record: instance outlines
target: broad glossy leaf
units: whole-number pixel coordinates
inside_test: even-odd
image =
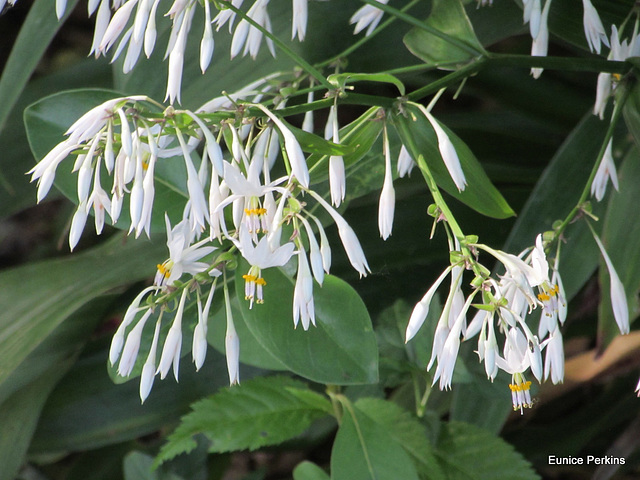
[[[459,43],[454,43],[423,29],[417,27],[410,31],[404,38],[404,43],[411,52],[428,64],[453,66],[457,64],[465,63],[479,56],[484,50],[474,33],[471,23],[460,0],[433,0],[432,5],[432,11],[425,23],[430,26],[456,40]]]
[[[163,472],[153,468],[153,457],[138,451],[132,451],[124,459],[123,464],[124,480],[181,480],[181,477],[171,472]]]
[[[0,80],[0,129],[2,129],[9,114],[19,98],[22,91],[59,28],[71,13],[78,0],[71,0],[67,2],[65,14],[59,21],[55,13],[55,4],[47,0],[36,0],[33,4],[16,40],[12,48],[7,62],[4,66]]]
[[[307,461],[303,461],[294,468],[293,473],[293,480],[330,480],[329,475],[321,468],[317,465],[311,462]]]
[[[41,344],[56,327],[73,313],[93,299],[118,286],[130,283],[152,275],[159,260],[165,255],[164,246],[130,239],[124,246],[120,236],[101,246],[73,256],[31,264],[0,272],[0,282],[4,286],[0,291],[0,304],[5,308],[0,319],[0,364],[4,365],[0,373],[0,382],[4,381],[37,346]]]
[[[451,421],[443,424],[437,444],[438,455],[448,480],[480,480],[489,479],[496,480],[534,480],[539,478],[530,465],[513,447],[500,438],[478,427],[464,423]]]
[[[331,457],[331,480],[395,480],[399,479],[408,480],[418,480],[418,473],[409,455],[388,429],[388,425],[379,423],[360,409],[357,405],[346,404],[344,408],[342,421],[334,442]]]
[[[108,100],[123,95],[115,91],[92,89],[79,89],[55,94],[45,98],[28,107],[25,111],[25,122],[30,146],[36,159],[40,160],[56,145],[65,139],[64,133],[74,122],[90,109]],[[168,212],[170,218],[180,218],[187,198],[186,187],[186,168],[181,156],[159,160],[156,165],[154,207],[152,222],[152,231],[165,231],[164,212]],[[77,174],[71,173],[74,159],[70,157],[62,162],[57,170],[55,184],[68,198],[77,203]],[[128,196],[125,196],[121,217],[114,226],[125,230],[129,228],[130,222],[129,215]],[[105,190],[110,191],[107,182],[106,170],[102,177]]]
[[[85,87],[100,88],[106,88],[110,86],[111,78],[109,66],[106,62],[90,59],[73,66],[43,77],[38,78],[28,84],[12,110],[4,127],[0,133],[0,143],[3,149],[3,154],[0,158],[0,216],[8,216],[34,203],[36,198],[36,191],[35,184],[29,184],[29,177],[25,174],[33,165],[33,156],[29,147],[23,121],[23,110],[29,105],[46,95],[52,94],[64,89]]]
[[[378,424],[383,426],[394,441],[398,443],[410,456],[420,476],[431,480],[444,479],[445,477],[434,454],[434,448],[429,441],[424,426],[408,411],[403,409],[394,403],[380,399],[368,398],[361,398],[354,405]]]
[[[316,322],[317,326],[305,331],[300,326],[294,330],[292,311],[294,279],[286,275],[281,269],[272,268],[262,271],[267,285],[264,289],[264,305],[255,304],[250,310],[248,301],[241,302],[240,306],[245,323],[260,344],[292,372],[319,383],[346,384],[373,383],[377,381],[378,353],[370,318],[364,304],[353,288],[343,281],[333,276],[325,276],[323,287],[314,284],[314,298]],[[244,298],[244,281],[241,276],[250,268],[243,261],[236,271],[236,295]]]
[[[636,317],[640,311],[637,298],[640,285],[640,223],[628,220],[636,217],[640,195],[640,157],[636,146],[625,158],[619,173],[619,193],[612,189],[612,184],[608,186],[610,199],[608,205],[602,232],[602,241],[620,279],[624,286],[630,314],[630,322]],[[600,263],[599,278],[601,289],[598,319],[598,338],[600,348],[604,349],[614,337],[621,334],[614,318],[611,303],[609,274],[605,263],[602,259]]]
[[[414,106],[406,105],[406,115],[398,114],[392,119],[402,142],[414,159],[423,156],[437,184],[452,196],[469,206],[480,213],[495,218],[506,218],[515,214],[501,194],[490,181],[479,162],[466,144],[443,124],[440,124],[451,140],[459,158],[467,183],[465,190],[459,192],[446,168],[439,151],[437,137],[430,123],[421,111]]]
[[[252,450],[268,445],[275,445],[300,435],[314,420],[332,412],[331,404],[327,398],[310,390],[301,382],[285,377],[267,377],[254,379],[226,389],[217,394],[202,400],[192,405],[192,411],[181,419],[180,425],[169,437],[156,460],[159,463],[172,458],[178,454],[191,451],[196,445],[193,435],[204,434],[211,441],[209,451],[218,453],[236,450]]]
[[[72,358],[52,367],[36,380],[16,392],[0,404],[0,423],[3,433],[0,437],[0,476],[0,480],[13,480],[18,472],[23,462],[41,410],[50,392],[72,363]]]

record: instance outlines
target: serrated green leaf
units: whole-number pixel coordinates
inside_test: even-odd
[[[253,450],[263,446],[277,444],[301,434],[314,420],[332,412],[331,403],[325,398],[309,389],[302,383],[286,377],[268,377],[254,379],[226,389],[217,394],[202,400],[192,405],[192,412],[182,418],[181,423],[168,439],[168,443],[163,446],[155,462],[160,463],[172,458],[178,454],[192,450],[196,445],[193,436],[197,434],[204,434],[211,441],[209,452],[223,452],[247,449]]]
[[[430,443],[423,425],[407,411],[392,402],[373,398],[363,398],[354,403],[356,407],[385,429],[389,434],[411,457],[420,476],[431,480],[444,479],[444,474],[434,454],[434,448]]]
[[[293,473],[293,480],[330,480],[329,475],[321,468],[317,465],[311,462],[307,461],[303,461],[294,468]]]
[[[151,393],[142,406],[139,395],[139,382],[135,381],[115,386],[106,374],[105,366],[108,356],[110,338],[105,338],[100,343],[89,345],[90,350],[81,357],[52,393],[43,411],[29,451],[35,454],[70,451],[84,451],[139,438],[175,424],[177,418],[187,413],[191,404],[206,395],[210,395],[228,384],[225,357],[212,350],[208,352],[206,361],[198,373],[188,361],[181,362],[180,383],[176,383],[172,376],[162,381],[156,378]],[[256,369],[246,369],[242,371],[244,378],[249,378],[257,374]]]
[[[123,95],[115,91],[95,89],[80,89],[55,94],[42,99],[25,109],[24,117],[29,143],[34,156],[37,160],[41,160],[53,147],[65,139],[64,133],[75,121],[92,108],[108,100]],[[161,232],[165,231],[164,211],[172,218],[181,218],[185,202],[188,198],[186,184],[186,169],[182,156],[162,159],[157,162],[155,169],[155,184],[154,205],[151,226],[153,232]],[[77,204],[77,175],[71,173],[73,162],[68,158],[57,168],[55,184],[70,200]],[[121,215],[114,227],[126,230],[130,228],[129,210],[129,197],[125,196]],[[108,192],[111,188],[105,184],[104,187]],[[110,223],[108,215],[106,221]]]
[[[431,27],[459,41],[462,45],[450,42],[428,31],[416,27],[404,37],[404,42],[409,51],[428,64],[453,66],[465,63],[474,58],[478,57],[484,50],[477,38],[460,0],[433,0],[431,13],[425,23]]]
[[[331,480],[418,480],[418,474],[409,455],[384,426],[375,421],[358,407],[345,402],[342,421],[334,442],[331,457]]]
[[[443,469],[449,480],[534,480],[540,478],[534,472],[530,464],[510,445],[498,437],[478,427],[460,422],[448,422],[443,425],[437,445],[438,456],[441,460]]]
[[[443,161],[439,151],[437,137],[429,121],[419,109],[411,105],[406,105],[405,114],[399,114],[392,118],[402,142],[414,159],[423,156],[437,184],[452,196],[480,213],[495,218],[507,218],[515,214],[499,191],[492,184],[475,156],[464,142],[444,125],[440,124],[447,134],[453,144],[458,156],[468,184],[463,192],[459,192],[452,179]]]
[[[305,331],[301,328],[294,329],[292,312],[294,280],[279,269],[272,268],[262,272],[267,285],[264,289],[264,304],[249,308],[249,302],[241,302],[240,307],[245,323],[262,346],[292,372],[319,383],[345,384],[373,383],[377,381],[378,355],[374,334],[366,307],[353,288],[343,281],[330,275],[326,276],[322,287],[315,285],[313,294],[315,307],[316,326]],[[236,271],[236,296],[244,297],[244,281],[241,276],[250,268],[243,260]]]
[[[375,74],[361,73],[347,73],[333,74],[328,76],[327,80],[338,88],[341,89],[345,89],[346,85],[352,83],[364,81],[372,82],[387,83],[395,85],[398,89],[401,96],[405,96],[405,88],[403,83],[396,77],[390,74],[379,73]]]
[[[640,312],[637,295],[640,288],[640,226],[638,222],[628,220],[637,216],[638,202],[640,195],[640,156],[636,147],[626,156],[619,172],[619,192],[613,191],[610,196],[602,231],[602,241],[621,281],[624,285],[631,322]],[[600,262],[599,279],[601,288],[600,303],[598,311],[598,334],[599,348],[604,349],[620,332],[613,315],[610,293],[610,286],[609,273],[603,258]]]

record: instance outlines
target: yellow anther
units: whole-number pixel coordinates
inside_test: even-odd
[[[537,296],[540,301],[545,302],[550,300],[550,296],[548,294],[544,293],[541,293],[537,295]]]
[[[243,279],[247,282],[254,282],[258,283],[255,281],[259,280],[256,276],[248,274],[244,274],[246,275],[243,275]]]
[[[510,390],[516,392],[521,391],[525,391],[529,390],[532,382],[531,381],[527,381],[520,384],[509,384],[509,386]]]
[[[266,286],[267,284],[264,278],[256,278],[255,281],[256,284],[262,286]]]

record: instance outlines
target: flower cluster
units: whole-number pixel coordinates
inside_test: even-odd
[[[293,131],[277,113],[257,103],[235,103],[260,98],[271,88],[268,80],[262,80],[232,95],[212,100],[196,111],[164,109],[145,96],[120,97],[104,102],[85,114],[68,129],[66,139],[53,148],[30,172],[32,181],[38,181],[38,202],[46,196],[63,161],[71,154],[76,154],[73,170],[78,177],[78,207],[73,217],[69,238],[70,249],[76,247],[91,211],[95,217],[96,231],[100,233],[108,216],[113,224],[119,221],[125,196],[129,202],[130,234],[150,234],[157,177],[156,168],[160,162],[183,163],[187,181],[182,186],[186,198],[182,218],[174,226],[165,212],[169,258],[158,266],[153,286],[143,290],[130,306],[113,340],[110,358],[121,376],[130,376],[137,356],[144,327],[150,318],[157,318],[154,338],[142,372],[140,393],[143,400],[148,396],[156,373],[163,379],[172,367],[177,380],[182,339],[182,320],[191,292],[195,291],[199,317],[193,340],[194,361],[199,369],[205,357],[207,320],[216,284],[226,267],[219,255],[224,252],[240,254],[249,265],[245,279],[245,298],[250,309],[264,302],[264,290],[268,287],[262,273],[265,269],[284,266],[296,257],[297,267],[292,309],[293,323],[307,329],[316,322],[313,295],[314,284],[321,286],[331,266],[331,250],[323,224],[313,210],[317,207],[324,209],[335,223],[348,259],[362,277],[371,271],[354,230],[334,207],[310,187],[310,177],[304,153]],[[239,343],[230,312],[227,318],[227,352],[231,384],[238,382]],[[162,326],[174,302],[175,306],[172,323],[157,363],[156,355],[161,339]],[[210,285],[206,301],[202,301],[200,291]],[[272,179],[274,170],[290,172]],[[281,152],[284,166],[275,167]],[[185,274],[192,277],[184,283]]]
[[[552,0],[544,0],[544,6],[542,6],[542,0],[523,0],[523,22],[529,24],[532,41],[531,56],[546,56],[548,51],[549,34],[548,23],[548,19]],[[597,11],[590,0],[583,0],[583,23],[585,35],[589,48],[593,52],[600,53],[602,43],[608,46],[608,40],[601,20]],[[539,78],[543,70],[542,68],[532,68],[531,73],[534,78]]]
[[[432,383],[438,381],[441,389],[451,388],[454,368],[461,342],[477,336],[477,354],[489,379],[493,380],[500,369],[512,376],[511,389],[514,410],[521,410],[532,406],[530,390],[531,382],[526,377],[527,370],[540,382],[549,378],[555,384],[563,381],[564,373],[564,357],[561,327],[565,322],[567,311],[563,285],[558,269],[559,255],[551,268],[547,259],[542,235],[538,235],[534,246],[516,256],[473,241],[465,241],[462,247],[457,238],[450,240],[452,263],[439,277],[414,308],[406,330],[406,341],[411,340],[426,320],[433,297],[442,283],[450,277],[450,288],[435,330],[432,354],[428,366],[429,370],[437,363]],[[622,286],[600,240],[596,237],[611,276],[611,295],[615,318],[622,333],[629,333],[627,304]],[[477,258],[479,252],[485,252],[496,260],[504,272],[495,280]],[[462,287],[465,270],[471,270],[474,275],[472,292],[465,298]],[[468,324],[467,317],[472,306],[478,309]],[[537,331],[530,325],[538,323]]]

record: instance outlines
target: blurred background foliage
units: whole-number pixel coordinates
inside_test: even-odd
[[[227,385],[222,345],[223,314],[213,315],[209,357],[200,373],[183,367],[180,382],[158,382],[145,406],[139,404],[137,381],[114,385],[106,367],[110,338],[130,301],[149,280],[166,253],[163,238],[135,241],[113,228],[104,240],[84,235],[80,252],[69,257],[65,237],[74,206],[61,195],[35,206],[35,189],[24,174],[34,163],[22,119],[24,108],[48,94],[76,88],[109,88],[125,94],[144,93],[159,100],[165,96],[166,68],[160,48],[129,75],[121,74],[121,64],[87,58],[93,27],[82,1],[58,25],[51,0],[23,0],[0,16],[2,77],[0,87],[0,383],[0,478],[51,479],[300,479],[327,478],[309,460],[337,472],[348,454],[329,456],[346,442],[347,426],[336,438],[334,422],[316,420],[296,442],[250,452],[208,454],[208,439],[199,437],[196,448],[148,474],[153,458],[191,404]],[[422,478],[440,478],[437,465],[463,464],[471,446],[486,445],[490,457],[496,433],[516,448],[541,477],[550,479],[639,478],[640,406],[633,392],[640,368],[640,334],[635,332],[610,344],[613,318],[599,302],[603,278],[598,276],[598,251],[582,222],[568,228],[560,268],[571,305],[564,331],[567,362],[564,385],[539,385],[535,407],[523,415],[512,413],[505,378],[489,383],[469,344],[458,361],[453,392],[432,392],[422,424],[439,460],[419,472]],[[526,69],[505,66],[485,69],[467,81],[455,100],[447,93],[433,113],[468,145],[518,216],[501,220],[486,218],[449,198],[456,217],[466,233],[479,235],[481,242],[516,253],[570,209],[578,197],[603,140],[606,125],[591,114],[597,74],[548,70],[536,81]],[[373,145],[371,169],[351,176],[365,185],[349,197],[346,217],[362,241],[373,274],[360,280],[337,248],[332,272],[356,289],[372,318],[379,351],[379,383],[345,388],[344,393],[357,403],[353,418],[378,436],[384,427],[367,420],[367,413],[392,408],[373,404],[370,397],[391,399],[396,405],[414,409],[413,375],[429,381],[423,371],[430,354],[428,329],[407,347],[401,339],[412,306],[449,262],[444,234],[430,240],[429,194],[418,174],[396,182],[396,221],[391,239],[379,240],[376,221],[378,194],[384,172],[380,145]],[[593,207],[602,236],[626,286],[634,318],[638,311],[640,243],[637,239],[638,127],[633,121],[638,104],[632,104],[614,150],[620,173],[620,190]],[[213,63],[205,76],[198,71],[197,32],[187,49],[182,99],[184,108],[194,108],[232,86],[239,86],[272,71],[292,69],[291,59],[262,51],[257,59],[228,60],[229,36],[217,35]],[[340,52],[354,40],[347,20],[361,4],[356,0],[311,1],[307,42],[291,45],[311,62],[320,62]],[[465,7],[480,41],[489,51],[528,54],[530,45],[517,1],[495,0],[492,8]],[[374,72],[421,64],[402,43],[411,27],[398,21],[347,58],[349,71]],[[550,55],[587,57],[579,1],[555,0],[552,6]],[[547,456],[624,456],[624,467],[548,466]],[[251,339],[245,340],[243,380],[287,367],[252,350]],[[633,1],[594,1],[606,26],[620,23]],[[399,76],[410,92],[442,76],[443,71],[417,71]],[[290,3],[282,1],[270,5],[275,32],[288,31]],[[398,95],[392,85],[364,84],[358,92],[391,97]],[[361,106],[340,107],[340,125],[345,125],[365,111]],[[443,478],[498,478],[479,469],[447,474]],[[524,462],[513,472],[503,467],[505,478],[532,478]],[[410,12],[417,17],[427,17],[431,3],[425,0]],[[371,446],[372,452],[384,450],[384,444]],[[392,138],[396,154],[400,142]]]

